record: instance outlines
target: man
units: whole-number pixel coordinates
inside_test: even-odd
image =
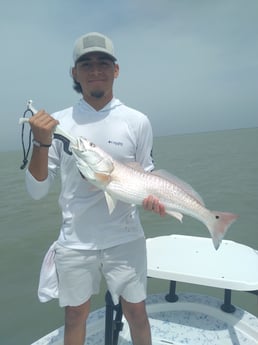
[[[27,189],[34,199],[39,199],[46,195],[59,169],[62,183],[59,202],[62,213],[63,221],[55,249],[55,264],[57,268],[59,300],[60,306],[65,307],[65,345],[84,345],[86,332],[85,323],[90,311],[90,299],[93,293],[98,293],[101,272],[105,278],[115,304],[121,299],[123,311],[130,327],[131,335],[134,345],[151,345],[150,328],[145,308],[146,288],[146,247],[143,230],[139,220],[138,212],[135,206],[119,202],[113,213],[109,215],[103,192],[95,188],[80,175],[71,152],[61,137],[53,139],[52,133],[55,126],[59,124],[67,132],[76,137],[80,136],[85,137],[104,149],[116,159],[126,163],[138,161],[147,172],[154,168],[151,156],[152,142],[152,132],[150,124],[146,116],[139,112],[126,106],[113,96],[113,81],[119,74],[119,66],[116,61],[111,40],[100,33],[89,33],[76,40],[73,53],[74,63],[72,70],[75,91],[82,93],[83,98],[72,107],[58,112],[51,116],[42,110],[29,119],[34,138],[34,145],[31,159],[26,176]],[[150,196],[143,201],[143,208],[164,215],[164,206],[156,199]]]

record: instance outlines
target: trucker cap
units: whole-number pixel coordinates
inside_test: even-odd
[[[75,42],[73,53],[73,57],[74,63],[76,63],[80,57],[88,53],[95,52],[102,52],[108,55],[112,58],[112,60],[116,61],[116,57],[114,55],[114,49],[112,41],[107,37],[97,32],[93,32],[86,34],[78,38]]]

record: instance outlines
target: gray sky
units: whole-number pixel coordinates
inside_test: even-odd
[[[32,99],[36,108],[43,108],[50,113],[72,105],[80,96],[73,91],[69,70],[72,63],[72,50],[75,39],[88,31],[98,31],[108,35],[113,40],[120,67],[120,77],[115,83],[115,95],[126,104],[148,114],[156,136],[183,133],[253,127],[258,127],[258,0],[250,0],[101,0],[97,1],[77,0],[10,0],[1,2],[0,11],[1,65],[0,65],[2,85],[1,96],[0,150],[21,149],[18,120],[25,110],[27,100]]]

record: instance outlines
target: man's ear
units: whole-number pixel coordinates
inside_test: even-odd
[[[77,72],[75,67],[72,67],[70,71],[70,73],[72,77],[76,82],[77,80]]]
[[[114,69],[114,78],[117,78],[119,75],[119,65],[117,64],[115,64]]]

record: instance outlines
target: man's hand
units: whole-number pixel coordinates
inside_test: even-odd
[[[32,154],[29,166],[29,170],[32,175],[36,180],[40,181],[44,181],[48,176],[48,145],[51,145],[52,141],[53,132],[55,127],[59,122],[53,118],[43,110],[41,110],[34,115],[30,117],[29,121],[33,135],[35,141],[42,145],[37,146],[34,145]]]
[[[55,127],[59,122],[53,118],[47,113],[43,110],[40,110],[40,111],[30,118],[29,122],[32,130],[34,139],[39,142],[46,145],[51,144],[53,131]]]
[[[142,205],[145,210],[153,211],[154,212],[160,214],[160,216],[165,216],[165,214],[166,214],[164,205],[159,202],[159,199],[151,195],[148,196],[148,197],[143,200],[143,204]]]

